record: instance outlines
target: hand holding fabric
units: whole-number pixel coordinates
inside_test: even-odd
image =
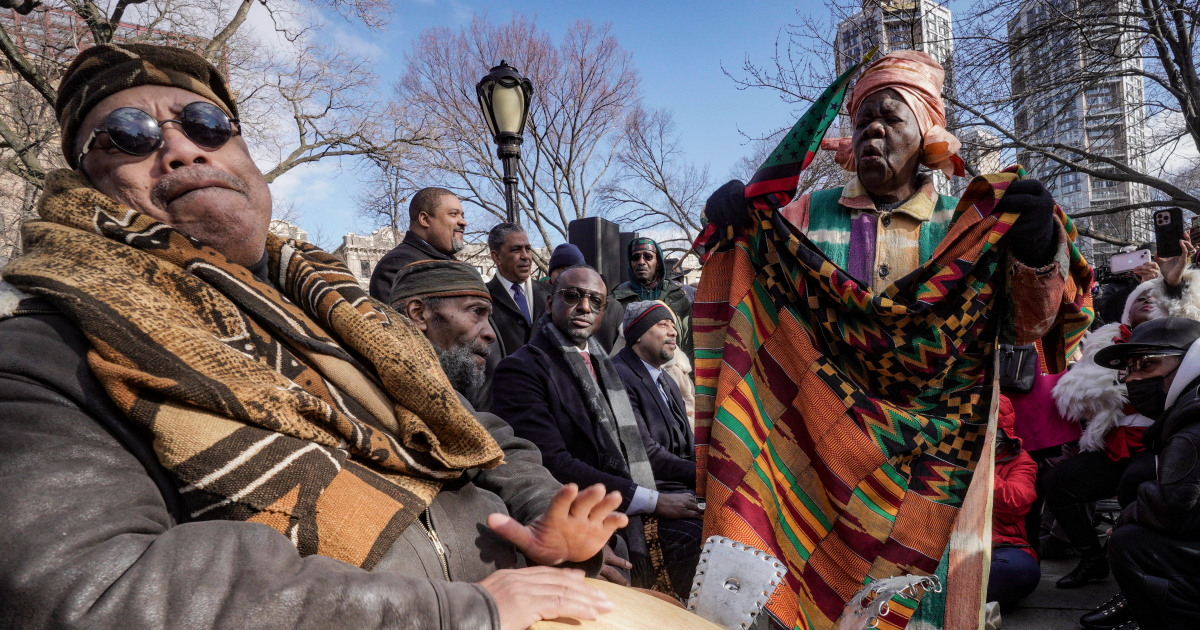
[[[751,226],[751,221],[745,197],[744,184],[739,180],[731,180],[720,187],[707,199],[703,212],[709,222],[722,229],[728,226],[739,228],[746,228]]]
[[[1044,267],[1052,261],[1057,248],[1057,233],[1054,211],[1055,202],[1052,196],[1042,183],[1034,178],[1011,182],[998,204],[997,210],[1001,212],[1019,212],[1020,216],[1009,230],[1005,239],[1009,244],[1009,250],[1018,261],[1032,268]]]
[[[504,514],[494,513],[487,518],[487,525],[499,535],[510,542],[532,562],[550,567],[565,562],[582,562],[595,556],[605,545],[616,529],[624,527],[628,524],[628,516],[615,510],[620,506],[622,499],[620,492],[605,493],[604,485],[596,484],[582,491],[574,483],[566,485],[556,493],[545,513],[527,526]]]

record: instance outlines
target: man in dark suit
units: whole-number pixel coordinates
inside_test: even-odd
[[[549,315],[539,320],[530,342],[500,362],[494,377],[493,412],[505,419],[518,435],[536,444],[542,452],[544,465],[559,481],[585,484],[600,483],[623,494],[621,509],[631,516],[631,524],[623,534],[634,565],[633,585],[658,588],[686,598],[701,548],[701,511],[693,493],[659,492],[655,479],[664,472],[662,457],[652,458],[645,446],[652,441],[633,411],[615,367],[593,335],[601,321],[607,299],[606,287],[598,272],[587,266],[575,266],[560,273],[545,307]]]
[[[456,260],[454,255],[464,247],[463,238],[467,224],[461,202],[452,192],[443,188],[429,187],[415,193],[409,205],[410,224],[402,242],[389,252],[377,263],[370,280],[369,292],[372,297],[385,303],[389,300],[395,275],[404,267],[419,260]]]
[[[548,293],[544,286],[531,280],[533,265],[532,250],[527,234],[518,224],[501,223],[491,229],[488,236],[490,254],[496,267],[496,274],[487,284],[493,303],[493,321],[496,328],[499,350],[497,360],[509,355],[529,341],[534,324],[544,312]]]
[[[656,467],[656,482],[660,490],[695,490],[696,474],[693,431],[687,417],[681,392],[675,382],[662,371],[662,366],[673,358],[677,343],[674,314],[662,301],[643,301],[630,303],[625,310],[624,330],[626,345],[612,360],[621,378],[635,413],[639,415],[649,435],[646,445],[648,453],[661,449],[664,453],[660,457],[670,462],[670,466],[660,466],[667,475],[660,475]]]

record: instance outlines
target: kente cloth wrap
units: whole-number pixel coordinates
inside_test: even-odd
[[[993,351],[1002,319],[1005,287],[1003,237],[1018,215],[992,212],[1008,184],[1024,175],[1020,169],[974,179],[964,194],[949,232],[930,260],[877,294],[858,284],[780,216],[778,209],[790,200],[798,175],[836,112],[852,68],[819,98],[745,188],[752,221],[750,228],[706,232],[717,239],[695,246],[708,255],[695,304],[698,494],[707,498],[704,536],[720,534],[772,553],[784,561],[790,571],[766,608],[784,627],[831,629],[854,594],[867,582],[891,576],[934,573],[941,565],[954,567],[943,580],[947,587],[914,628],[977,627],[989,562],[993,397]],[[1069,355],[1091,321],[1090,270],[1072,243],[1069,278],[1054,333],[1060,339],[1043,345]],[[915,598],[893,598],[878,627],[904,628],[920,602]],[[1063,212],[1055,210],[1072,242],[1075,230]]]
[[[320,554],[370,569],[430,503],[444,481],[456,479],[468,468],[489,468],[502,463],[503,452],[489,434],[458,401],[428,341],[408,320],[368,297],[341,262],[310,244],[267,236],[270,284],[183,233],[107,198],[70,170],[51,173],[39,209],[42,220],[27,222],[22,230],[24,254],[2,270],[5,281],[50,301],[80,328],[91,344],[87,363],[119,409],[153,436],[154,453],[178,485],[184,506],[192,519],[249,521],[267,524],[287,536],[304,556]]]
[[[847,105],[850,121],[855,121],[859,107],[864,100],[873,93],[886,89],[895,91],[912,112],[922,135],[921,163],[931,169],[940,170],[948,177],[952,175],[965,176],[964,161],[957,155],[962,143],[945,128],[946,122],[945,106],[941,95],[944,81],[944,68],[929,55],[921,51],[903,50],[889,53],[865,69],[855,85]],[[836,151],[835,159],[845,170],[856,171],[851,138],[825,139],[820,148]]]

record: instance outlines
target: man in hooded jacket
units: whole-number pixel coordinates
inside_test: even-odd
[[[640,237],[630,241],[627,250],[631,280],[621,284],[611,291],[611,297],[625,307],[634,302],[661,300],[676,314],[679,347],[687,356],[689,360],[694,360],[691,320],[692,304],[690,299],[682,286],[666,278],[664,257],[657,242],[647,237]]]

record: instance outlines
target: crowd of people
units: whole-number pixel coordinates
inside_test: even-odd
[[[269,234],[271,195],[242,138],[236,101],[219,71],[194,53],[167,46],[106,44],[82,51],[59,82],[56,108],[68,169],[48,174],[38,219],[24,226],[24,252],[0,273],[0,535],[9,551],[0,558],[0,625],[8,627],[317,627],[524,628],[543,618],[596,618],[614,605],[585,575],[687,600],[702,548],[705,506],[697,497],[694,289],[671,279],[659,244],[634,238],[623,253],[630,279],[604,278],[571,243],[555,246],[541,279],[529,237],[518,224],[499,223],[487,235],[495,276],[486,283],[474,266],[457,259],[469,219],[454,192],[430,186],[411,196],[406,238],[379,262],[365,292],[341,262],[314,246]],[[1200,628],[1200,529],[1200,294],[1200,271],[1189,267],[1194,250],[1187,239],[1182,254],[1137,269],[1140,284],[1102,294],[1125,305],[1117,321],[1097,320],[1069,370],[1052,372],[1051,351],[1034,342],[1038,372],[1028,387],[999,393],[992,510],[992,561],[986,599],[1010,608],[1037,587],[1040,555],[1077,555],[1080,563],[1057,586],[1071,589],[1115,575],[1120,594],[1080,620],[1087,628]],[[881,294],[935,256],[952,228],[959,199],[937,193],[928,169],[962,175],[958,141],[945,129],[941,66],[921,52],[890,53],[862,73],[847,103],[854,136],[828,144],[851,175],[846,186],[802,195],[782,208],[782,216],[861,286]],[[1055,325],[1067,291],[1069,238],[1049,192],[1035,179],[1016,179],[1004,189],[995,213],[1016,216],[1006,235],[1007,331],[1017,342],[1040,339]],[[750,224],[745,185],[734,180],[716,191],[705,206],[706,220],[723,230]],[[1096,504],[1115,497],[1123,509],[1102,543]]]

